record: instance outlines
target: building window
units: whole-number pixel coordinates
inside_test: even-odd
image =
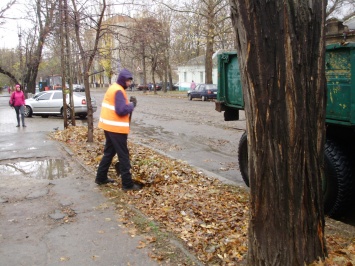
[[[184,72],[184,82],[187,82],[187,72]]]
[[[200,72],[200,83],[203,83],[203,76],[204,72]]]

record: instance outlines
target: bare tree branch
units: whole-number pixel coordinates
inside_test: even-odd
[[[15,84],[18,84],[19,83],[15,76],[11,73],[10,72],[5,70],[0,66],[0,73],[5,75],[9,77]]]

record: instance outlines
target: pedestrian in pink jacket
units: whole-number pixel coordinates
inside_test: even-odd
[[[19,115],[21,114],[22,126],[25,127],[26,127],[24,117],[25,99],[24,93],[23,92],[19,84],[18,83],[15,87],[15,91],[12,94],[10,100],[12,104],[13,107],[15,108],[17,120],[17,126],[15,127],[20,127],[20,119]]]

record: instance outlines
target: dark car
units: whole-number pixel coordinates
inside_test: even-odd
[[[173,83],[172,90],[176,91],[174,90],[179,90],[179,83],[175,83],[174,85]]]
[[[156,90],[158,91],[162,90],[163,86],[163,84],[164,83],[160,82],[155,84],[156,86]],[[153,90],[154,88],[154,83],[153,85]]]
[[[204,101],[211,99],[216,99],[217,97],[217,85],[215,84],[198,84],[195,89],[190,91],[188,94],[189,101],[190,100],[192,100],[194,98],[198,98]]]
[[[85,92],[85,86],[80,84],[73,84],[73,90],[76,92]]]
[[[140,84],[137,86],[137,90],[150,90],[148,91],[154,90],[154,85],[153,83],[149,83],[145,85],[144,84]],[[156,86],[156,90],[158,91],[162,89],[162,83],[156,83],[155,86]]]
[[[142,90],[148,90],[148,85],[146,84],[138,84],[136,88],[136,89],[141,91]]]
[[[174,91],[179,89],[179,83],[177,83],[173,84],[172,88],[171,89],[170,84],[171,83],[167,82],[167,90],[170,90]]]

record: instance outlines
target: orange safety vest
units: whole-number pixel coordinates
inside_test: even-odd
[[[115,96],[117,91],[121,91],[123,94],[127,105],[129,102],[126,92],[123,87],[115,83],[110,86],[105,94],[102,104],[99,122],[98,127],[106,131],[125,134],[128,134],[130,129],[129,120],[129,114],[123,116],[119,116],[115,111]]]

